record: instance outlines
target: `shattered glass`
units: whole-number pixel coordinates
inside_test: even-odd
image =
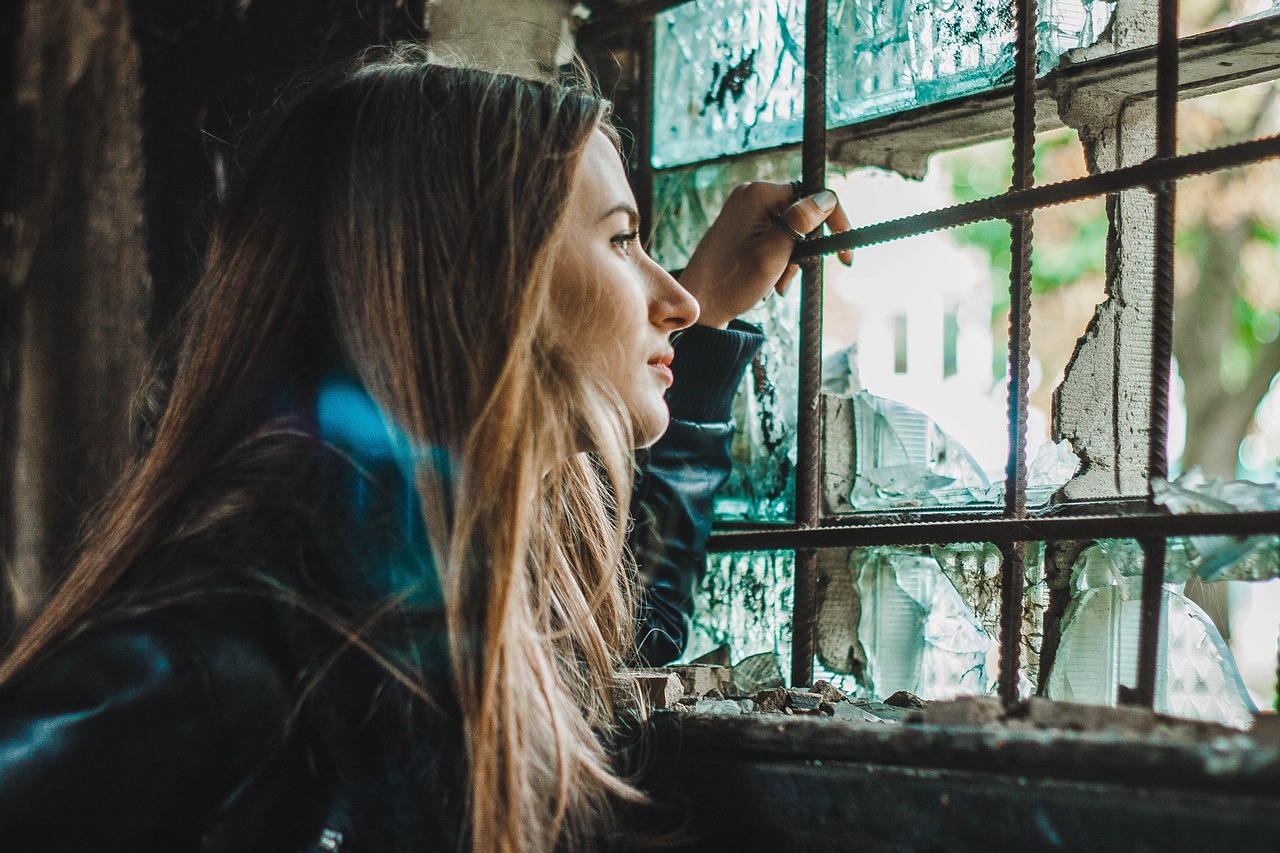
[[[854,510],[961,504],[985,499],[991,485],[981,467],[968,451],[924,413],[896,401],[862,391],[852,395],[855,451],[853,483],[848,502]]]
[[[716,519],[773,522],[792,522],[795,516],[794,503],[798,397],[799,312],[799,287],[791,287],[785,297],[774,297],[743,315],[742,319],[761,328],[765,336],[764,344],[747,371],[733,404],[732,414],[738,426],[731,448],[732,466],[728,481],[717,495],[715,509]]]
[[[1003,504],[1005,482],[992,483],[973,455],[926,414],[897,401],[860,390],[851,359],[842,351],[824,361],[824,377],[828,478],[830,482],[851,483],[846,493],[829,497],[832,512]],[[1068,442],[1044,441],[1029,463],[1026,488],[1028,505],[1041,505],[1074,476],[1081,463]],[[852,444],[853,453],[829,451],[838,441]],[[848,399],[848,408],[830,404],[838,397]],[[847,466],[849,470],[834,471],[836,465]],[[850,431],[852,435],[839,435],[840,430]]]
[[[1189,537],[1185,543],[1189,552],[1188,573],[1169,580],[1187,581],[1192,571],[1204,582],[1224,580],[1254,581],[1280,576],[1280,536],[1257,535],[1248,537],[1208,536]],[[1280,511],[1280,486],[1246,481],[1228,481],[1207,477],[1197,468],[1187,472],[1174,481],[1156,480],[1153,484],[1154,500],[1175,513],[1225,513],[1245,511]]]
[[[740,183],[760,180],[785,182],[798,178],[802,172],[799,152],[791,152],[780,155],[756,155],[728,161],[663,171],[654,174],[654,229],[649,254],[668,270],[683,269],[703,235],[718,215],[731,190]]]
[[[802,137],[804,0],[695,0],[656,18],[655,100],[662,108],[654,112],[653,165],[661,168],[795,142]],[[839,126],[1008,84],[1012,72],[1014,24],[1008,0],[830,0],[828,7],[828,113],[830,126]],[[1048,71],[1066,50],[1093,44],[1109,22],[1112,5],[1104,0],[1047,0],[1041,3],[1038,33],[1040,71]]]
[[[959,545],[926,548],[875,547],[823,553],[819,558],[819,600],[817,620],[817,657],[826,674],[843,689],[861,697],[878,698],[903,690],[929,700],[993,692],[999,653],[994,639],[998,634],[1000,552],[991,545]],[[1042,608],[1028,607],[1024,634],[1027,646],[1038,649]],[[1037,550],[1028,554],[1028,587],[1035,588],[1041,574]],[[1021,692],[1028,696],[1035,671],[1024,666],[1020,681]],[[1031,591],[1028,600],[1040,601],[1044,594]],[[1024,663],[1035,656],[1024,653]]]
[[[903,549],[877,548],[853,553],[850,569],[857,572],[862,614],[857,634],[867,652],[868,660],[864,682],[869,696],[887,696],[901,689],[927,699],[948,698],[964,694],[985,694],[992,688],[986,657],[994,643],[932,557]]]
[[[1074,569],[1072,581],[1073,598],[1063,618],[1061,641],[1046,687],[1050,699],[1114,706],[1119,685],[1134,686],[1136,678],[1138,635],[1140,622],[1142,550],[1134,541],[1102,541],[1083,551]],[[1224,639],[1206,613],[1183,595],[1179,584],[1170,583],[1165,586],[1159,640],[1155,710],[1175,716],[1216,722],[1248,729],[1256,711]],[[1172,548],[1168,577],[1180,577],[1191,570],[1185,552]]]
[[[708,555],[706,576],[694,593],[694,611],[685,659],[689,661],[720,645],[728,645],[732,661],[767,652],[776,654],[783,673],[790,669],[794,583],[794,551],[787,550],[717,554]]]
[[[803,76],[804,0],[697,0],[658,16],[655,21],[655,114],[653,132],[653,166],[660,168],[798,141],[801,136],[803,116]]]

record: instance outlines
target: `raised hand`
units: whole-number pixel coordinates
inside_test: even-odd
[[[722,328],[756,304],[772,290],[782,295],[798,269],[790,260],[797,235],[805,235],[827,222],[833,231],[848,230],[850,223],[835,194],[828,190],[796,200],[793,185],[767,182],[752,182],[739,185],[731,192],[720,214],[703,237],[680,278],[680,284],[696,297],[701,305],[700,324]],[[839,252],[840,260],[847,265],[851,264],[852,252]]]

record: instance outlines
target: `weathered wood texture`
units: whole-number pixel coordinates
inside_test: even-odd
[[[1136,851],[1248,849],[1275,850],[1280,824],[1276,803],[1280,748],[1273,731],[1244,735],[1118,727],[1087,731],[1025,727],[858,724],[825,718],[658,713],[651,722],[648,760],[642,775],[660,807],[651,822],[678,826],[688,842],[675,850],[775,851],[841,849],[875,851],[1097,850]],[[1051,717],[1060,706],[1045,703],[1038,707]],[[1144,711],[1119,714],[1142,722]]]
[[[237,153],[279,88],[304,69],[382,41],[421,37],[425,0],[29,0],[4,4],[0,16],[0,308],[0,557],[12,590],[0,614],[0,633],[35,607],[70,550],[84,513],[102,497],[132,452],[130,402],[143,377],[148,354],[190,289],[218,195],[238,167]]]
[[[149,296],[141,198],[142,176],[138,59],[124,0],[67,0],[21,4],[10,60],[12,85],[6,105],[5,134],[12,153],[6,164],[4,210],[7,238],[2,270],[5,292],[6,414],[3,429],[6,538],[3,551],[12,568],[15,610],[22,612],[41,595],[49,570],[63,555],[84,510],[100,497],[128,454],[128,398],[142,375],[146,345],[144,326]]]

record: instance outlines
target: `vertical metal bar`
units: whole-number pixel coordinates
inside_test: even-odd
[[[1155,261],[1152,310],[1152,354],[1151,358],[1148,481],[1167,477],[1168,396],[1173,338],[1175,199],[1174,183],[1166,182],[1153,187],[1155,198]],[[1166,541],[1143,543],[1145,553],[1138,655],[1137,685],[1132,695],[1134,704],[1153,707],[1155,696],[1165,563]],[[1177,134],[1178,48],[1177,36],[1179,0],[1159,0],[1156,82],[1156,159],[1176,156]]]
[[[1159,632],[1163,609],[1163,591],[1167,543],[1164,538],[1141,540],[1144,555],[1141,597],[1139,639],[1137,657],[1137,685],[1131,692],[1121,687],[1118,702],[1149,708],[1154,708],[1159,651]]]
[[[803,265],[801,285],[798,415],[797,420],[796,521],[798,527],[817,527],[819,523],[821,478],[821,433],[820,410],[823,270],[821,257]],[[827,123],[826,106],[827,48],[827,0],[806,1],[804,116],[802,152],[802,180],[805,193],[819,192],[826,182]],[[796,552],[796,562],[791,683],[795,686],[811,684],[815,647],[817,552],[807,548]]]
[[[643,245],[649,247],[654,230],[654,200],[652,154],[653,134],[655,71],[655,22],[650,20],[636,28],[634,39],[634,48],[637,53],[638,98],[637,96],[635,139],[633,155],[633,185],[642,229],[641,237]]]
[[[1009,340],[1007,416],[1009,441],[1005,485],[1005,517],[1022,518],[1026,516],[1026,452],[1030,355],[1032,215],[1028,210],[1010,218],[1011,240]],[[1010,190],[1027,190],[1034,184],[1035,105],[1037,60],[1036,39],[1037,0],[1016,0],[1015,80],[1013,90],[1013,172]],[[1025,543],[1002,543],[999,694],[1006,707],[1019,699],[1018,674],[1020,661],[1023,596],[1025,581]]]

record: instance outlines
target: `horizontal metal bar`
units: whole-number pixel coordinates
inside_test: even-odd
[[[1280,512],[1244,512],[1236,513],[1171,515],[1151,513],[1120,516],[1047,516],[1018,519],[996,517],[833,526],[817,528],[790,528],[713,533],[708,544],[708,550],[715,553],[806,548],[828,548],[894,545],[918,545],[969,542],[1058,541],[1091,539],[1162,538],[1190,536],[1280,534]]]
[[[648,21],[662,13],[692,0],[637,0],[639,1],[618,8],[603,15],[599,19],[591,18],[577,30],[576,39],[579,43],[601,40],[631,26]]]
[[[1280,156],[1280,136],[1272,136],[1165,159],[1153,159],[1131,166],[1025,190],[1015,191],[829,235],[797,244],[791,259],[797,262],[809,258],[992,219],[1003,219],[1027,211],[1081,200],[1124,190],[1181,179],[1218,170],[1238,167]]]

